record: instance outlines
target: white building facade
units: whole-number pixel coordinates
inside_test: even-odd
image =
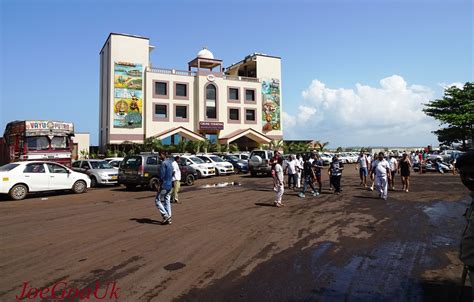
[[[149,38],[111,33],[100,53],[100,126],[99,143],[102,151],[108,146],[131,142],[142,143],[147,138],[154,137],[162,140],[169,139],[173,145],[178,143],[176,139],[197,140],[209,139],[222,144],[237,144],[241,150],[254,148],[260,144],[267,144],[274,139],[282,139],[283,133],[281,118],[282,110],[281,85],[281,58],[256,53],[246,57],[241,61],[224,69],[221,59],[216,59],[209,50],[203,49],[188,64],[187,70],[164,69],[152,67],[150,61],[150,52],[155,48],[149,44]]]

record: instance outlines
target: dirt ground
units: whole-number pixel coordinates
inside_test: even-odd
[[[336,195],[329,191],[327,175],[323,174],[323,194],[318,197],[299,198],[296,191],[287,190],[284,196],[285,208],[271,207],[274,197],[271,178],[240,175],[199,180],[193,187],[182,187],[181,204],[173,204],[173,225],[160,225],[161,218],[154,204],[154,193],[149,191],[126,191],[120,187],[99,188],[80,195],[56,193],[33,196],[23,201],[12,201],[2,198],[0,204],[0,301],[15,301],[15,297],[21,294],[24,283],[42,289],[64,280],[68,287],[93,288],[98,280],[102,284],[115,281],[119,288],[117,301],[402,301],[454,301],[460,291],[461,264],[457,257],[458,244],[464,223],[462,215],[471,199],[457,176],[436,174],[413,174],[411,192],[390,191],[388,201],[377,199],[376,193],[361,189],[354,165],[347,165],[342,180],[343,194]],[[470,301],[469,286],[463,287],[464,301]],[[400,189],[400,180],[397,176],[395,189]]]

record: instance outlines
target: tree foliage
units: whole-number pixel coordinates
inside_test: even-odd
[[[467,142],[469,139],[473,140],[474,110],[474,83],[467,82],[462,89],[454,86],[445,89],[443,98],[432,101],[424,105],[427,106],[423,109],[424,113],[440,121],[440,126],[445,126],[445,127],[432,132],[438,136],[438,139],[441,143],[449,145],[453,143],[462,142],[463,146],[463,149],[467,149]]]

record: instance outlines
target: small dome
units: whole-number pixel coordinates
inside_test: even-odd
[[[198,52],[197,55],[198,58],[210,59],[214,59],[214,57],[212,53],[213,52],[211,52],[206,48],[204,48]]]

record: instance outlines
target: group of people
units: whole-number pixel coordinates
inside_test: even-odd
[[[307,190],[310,189],[313,196],[320,196],[322,187],[321,176],[323,165],[323,161],[317,153],[302,156],[291,155],[286,161],[277,150],[272,160],[272,170],[274,190],[276,194],[274,205],[278,207],[283,206],[282,197],[285,189],[284,174],[288,174],[288,189],[298,189],[302,188],[298,196],[305,199]],[[372,155],[361,152],[357,160],[356,168],[359,172],[360,178],[360,185],[372,191],[375,189],[379,194],[380,198],[386,200],[388,196],[388,189],[395,190],[395,177],[397,173],[401,175],[402,191],[409,192],[410,184],[410,172],[413,165],[409,155],[405,152],[400,160],[390,154],[387,159],[383,152]],[[336,154],[329,165],[328,172],[330,189],[334,188],[335,195],[342,193],[341,183],[342,173],[344,166]],[[370,188],[368,185],[368,176],[372,182]]]
[[[367,176],[370,176],[372,183],[369,188],[372,192],[375,186],[380,198],[386,200],[388,195],[388,188],[395,191],[395,176],[397,173],[401,175],[402,187],[402,191],[409,193],[410,179],[410,172],[412,164],[407,153],[403,154],[401,159],[397,160],[391,153],[387,160],[384,153],[380,152],[372,157],[370,154],[365,154],[361,152],[357,160],[357,164],[356,169],[359,169],[360,184],[366,188],[368,187],[367,182]]]

